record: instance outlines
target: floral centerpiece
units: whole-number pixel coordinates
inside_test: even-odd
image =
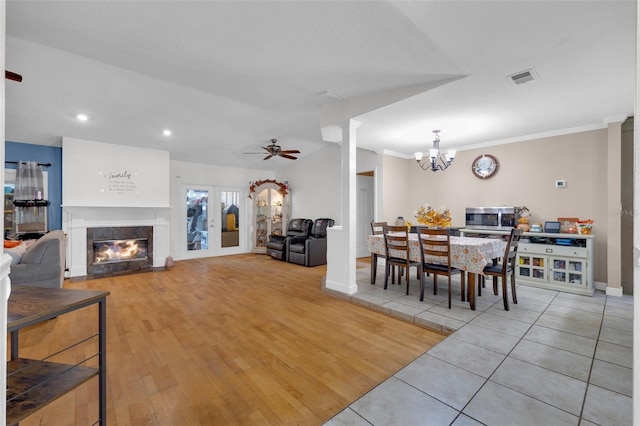
[[[426,204],[421,205],[415,213],[416,220],[419,224],[424,225],[431,227],[436,227],[445,228],[451,226],[451,211],[448,209],[437,210]]]
[[[530,225],[529,225],[531,214],[529,210],[526,206],[515,207],[516,218],[517,222],[517,228],[522,229],[524,232],[528,232],[530,229]]]

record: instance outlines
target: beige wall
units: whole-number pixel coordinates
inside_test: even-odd
[[[407,220],[415,222],[414,213],[420,204],[427,203],[437,208],[446,207],[452,209],[453,226],[464,226],[465,207],[476,206],[527,206],[532,214],[533,221],[542,223],[546,220],[554,220],[558,217],[576,217],[594,220],[595,248],[594,281],[607,282],[607,190],[606,179],[607,129],[597,130],[459,152],[453,165],[444,172],[423,171],[416,165],[415,161],[386,157],[384,163],[385,182],[383,196],[386,221],[402,214]],[[471,165],[474,159],[481,154],[490,154],[496,157],[499,163],[499,169],[495,175],[485,180],[479,179],[472,174]],[[555,180],[566,180],[568,186],[562,190],[555,187]]]
[[[402,216],[407,220],[411,220],[413,215],[412,211],[407,210],[407,200],[412,199],[412,192],[410,183],[413,179],[411,175],[411,170],[408,166],[407,160],[391,156],[384,156],[383,161],[382,197],[383,203],[383,210],[379,216],[379,220],[394,224],[398,216]]]

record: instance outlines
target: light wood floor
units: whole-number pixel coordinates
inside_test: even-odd
[[[87,281],[65,281],[65,288],[84,288],[111,291],[107,301],[108,425],[320,425],[443,339],[442,335],[335,298],[320,291],[326,267],[307,268],[274,260],[262,255],[248,254],[177,262],[172,270]],[[92,306],[33,327],[21,333],[21,356],[40,358],[81,336],[88,336],[97,331],[97,308]],[[20,425],[89,425],[97,419],[97,379],[93,379],[23,421]]]

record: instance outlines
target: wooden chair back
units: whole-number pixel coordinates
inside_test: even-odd
[[[432,229],[424,227],[416,227],[420,249],[421,261],[427,271],[431,269],[428,265],[433,264],[441,266],[439,267],[446,266],[450,272],[451,266],[450,239],[450,231],[447,229]],[[435,258],[435,261],[429,261],[429,258]]]
[[[387,256],[387,261],[393,263],[399,262],[408,265],[409,259],[409,251],[408,230],[406,226],[385,225],[383,228],[384,234],[385,245]]]
[[[371,225],[372,235],[379,235],[384,233],[384,226],[387,226],[387,222],[371,222]]]
[[[521,238],[523,234],[523,229],[513,228],[510,235],[509,239],[505,248],[505,252],[502,263],[503,270],[502,274],[506,279],[506,276],[509,271],[514,272],[516,267],[516,261],[518,245]]]

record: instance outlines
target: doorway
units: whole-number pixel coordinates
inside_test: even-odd
[[[221,187],[206,185],[183,185],[182,191],[186,201],[183,216],[185,225],[182,244],[183,250],[183,258],[188,259],[243,253],[246,252],[246,231],[247,227],[246,214],[246,192],[243,188],[233,187]]]
[[[368,257],[370,254],[367,244],[367,238],[371,233],[370,223],[374,220],[374,194],[375,188],[374,171],[368,172],[358,173],[356,177],[357,194],[356,213],[356,257]]]

